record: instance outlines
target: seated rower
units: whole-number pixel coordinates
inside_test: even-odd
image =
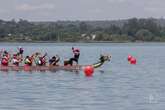
[[[4,66],[8,66],[9,62],[9,58],[7,56],[3,56],[1,60],[1,65]]]
[[[41,54],[37,52],[34,57],[35,63],[37,66],[45,66],[46,64],[46,58],[44,58],[48,55],[47,54],[46,52],[44,56],[41,56]]]
[[[24,64],[28,66],[32,66],[33,60],[33,55],[31,57],[27,56],[26,56],[24,60]]]
[[[19,54],[13,54],[12,63],[14,66],[19,66],[19,64],[22,60],[23,59],[19,57]]]
[[[4,66],[8,66],[8,65],[10,61],[10,54],[6,51],[4,51],[3,54],[1,61],[1,65]]]
[[[77,65],[78,63],[78,62],[80,54],[80,50],[78,49],[74,49],[76,48],[72,47],[72,51],[74,55],[74,57],[69,59],[70,60],[65,60],[64,62],[64,66],[70,65],[71,66],[72,66],[74,61],[75,61]]]
[[[53,56],[49,61],[49,66],[58,66],[58,64],[56,64],[60,61],[60,57],[57,55],[55,56]]]

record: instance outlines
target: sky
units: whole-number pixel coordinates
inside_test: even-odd
[[[158,18],[164,18],[165,12],[165,0],[0,0],[0,19],[7,20],[16,19],[24,19],[32,21],[47,21],[68,20],[111,20],[126,19],[134,17],[141,18],[147,18],[151,17]]]

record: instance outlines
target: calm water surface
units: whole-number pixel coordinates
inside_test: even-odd
[[[130,44],[119,44],[121,43],[113,44],[61,44],[45,43],[47,44],[38,43],[34,44],[30,43],[15,44],[5,43],[0,43],[0,49],[7,48],[10,52],[14,52],[19,45],[23,46],[25,50],[25,54],[28,55],[34,52],[39,51],[43,53],[48,52],[49,57],[55,54],[59,54],[61,57],[61,61],[68,58],[72,57],[71,47],[74,46],[81,48],[80,64],[90,64],[96,62],[98,58],[101,53],[112,53],[112,58],[111,62],[106,63],[102,68],[96,69],[93,77],[85,77],[82,71],[78,73],[62,71],[52,72],[10,72],[0,72],[0,110],[165,110],[165,68],[165,44],[161,43],[157,44],[158,43]],[[128,64],[127,59],[127,54],[131,54],[137,58],[137,65],[132,65]]]

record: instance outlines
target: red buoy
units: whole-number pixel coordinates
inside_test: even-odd
[[[132,60],[130,59],[134,58],[130,55],[128,55],[127,60],[130,61]]]
[[[130,63],[131,64],[136,64],[137,60],[136,62],[136,58],[131,58]]]
[[[86,76],[92,76],[94,72],[94,70],[93,66],[89,66],[91,65],[87,66],[84,68],[85,77]]]

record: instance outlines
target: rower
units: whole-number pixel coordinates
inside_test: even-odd
[[[46,64],[46,58],[44,58],[48,55],[47,54],[46,52],[42,57],[41,54],[37,52],[35,55],[34,60],[35,58],[35,64],[38,66],[45,66]]]
[[[72,47],[72,51],[74,55],[74,57],[69,59],[70,60],[65,60],[64,63],[65,66],[70,65],[72,66],[74,61],[75,61],[77,65],[78,63],[78,62],[80,54],[80,50],[78,49],[74,49],[76,48]]]
[[[13,54],[12,63],[14,66],[19,66],[19,63],[20,61],[18,57],[18,54]]]
[[[60,57],[57,55],[55,56],[53,56],[49,61],[49,66],[58,66],[58,64],[56,64],[60,61]]]
[[[9,62],[9,60],[7,56],[3,56],[1,60],[1,65],[4,66],[8,66]]]
[[[3,53],[3,56],[7,56],[5,57],[10,58],[10,54],[5,50]]]
[[[32,61],[33,63],[32,59],[33,61],[33,56],[29,57],[30,56],[26,56],[24,60],[25,65],[30,66],[32,66]]]
[[[8,66],[10,57],[9,53],[5,50],[3,53],[3,55],[1,61],[1,65],[6,66]]]
[[[15,54],[13,54],[12,63],[14,66],[19,66],[19,62],[20,64],[23,60],[19,53]]]

